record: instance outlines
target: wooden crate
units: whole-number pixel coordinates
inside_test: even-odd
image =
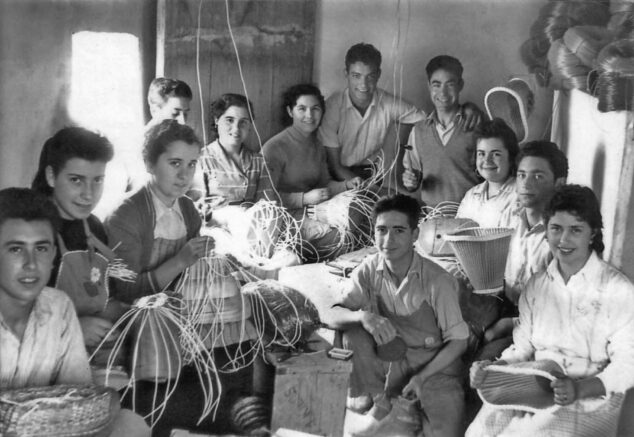
[[[306,353],[288,358],[278,363],[276,357],[271,360],[275,367],[275,378],[271,429],[275,431],[280,428],[284,428],[324,436],[342,436],[347,392],[352,362],[332,359],[327,356],[326,350],[312,353]]]

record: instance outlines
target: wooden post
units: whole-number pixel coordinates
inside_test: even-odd
[[[634,183],[634,129],[633,125],[634,119],[631,112],[628,112],[626,127],[625,143],[623,153],[622,165],[619,178],[619,186],[616,205],[615,220],[611,250],[609,260],[611,264],[620,269],[622,268],[623,255],[625,243],[627,237],[628,219],[631,209],[634,204],[631,202],[632,198],[632,186]]]
[[[158,0],[157,9],[156,45],[156,58],[155,77],[164,77],[165,57],[166,20],[166,0]]]

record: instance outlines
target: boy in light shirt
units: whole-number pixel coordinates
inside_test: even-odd
[[[56,207],[44,196],[24,188],[10,188],[0,191],[0,351],[0,390],[61,384],[80,384],[91,383],[91,373],[80,327],[72,301],[64,292],[46,286],[51,272],[56,251],[55,240],[60,224],[60,220]],[[141,418],[128,410],[122,410],[115,416],[111,436],[149,436],[150,430]]]

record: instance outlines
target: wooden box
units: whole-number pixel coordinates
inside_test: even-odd
[[[352,362],[332,359],[327,356],[326,351],[312,352],[289,357],[278,362],[272,358],[275,369],[275,376],[271,430],[275,432],[279,427],[324,436],[342,436],[347,392]]]

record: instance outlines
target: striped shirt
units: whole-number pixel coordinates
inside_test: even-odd
[[[7,389],[68,383],[91,383],[91,374],[82,333],[73,304],[66,294],[53,288],[45,287],[36,300],[32,310],[22,339],[18,339],[11,328],[7,325],[0,312],[0,389]]]
[[[243,146],[240,152],[240,164],[238,165],[230,158],[217,140],[204,148],[199,161],[202,172],[194,183],[194,189],[199,189],[201,176],[202,180],[204,196],[218,199],[217,205],[235,204],[245,202],[253,203],[261,199],[277,200],[262,154],[252,152]]]

